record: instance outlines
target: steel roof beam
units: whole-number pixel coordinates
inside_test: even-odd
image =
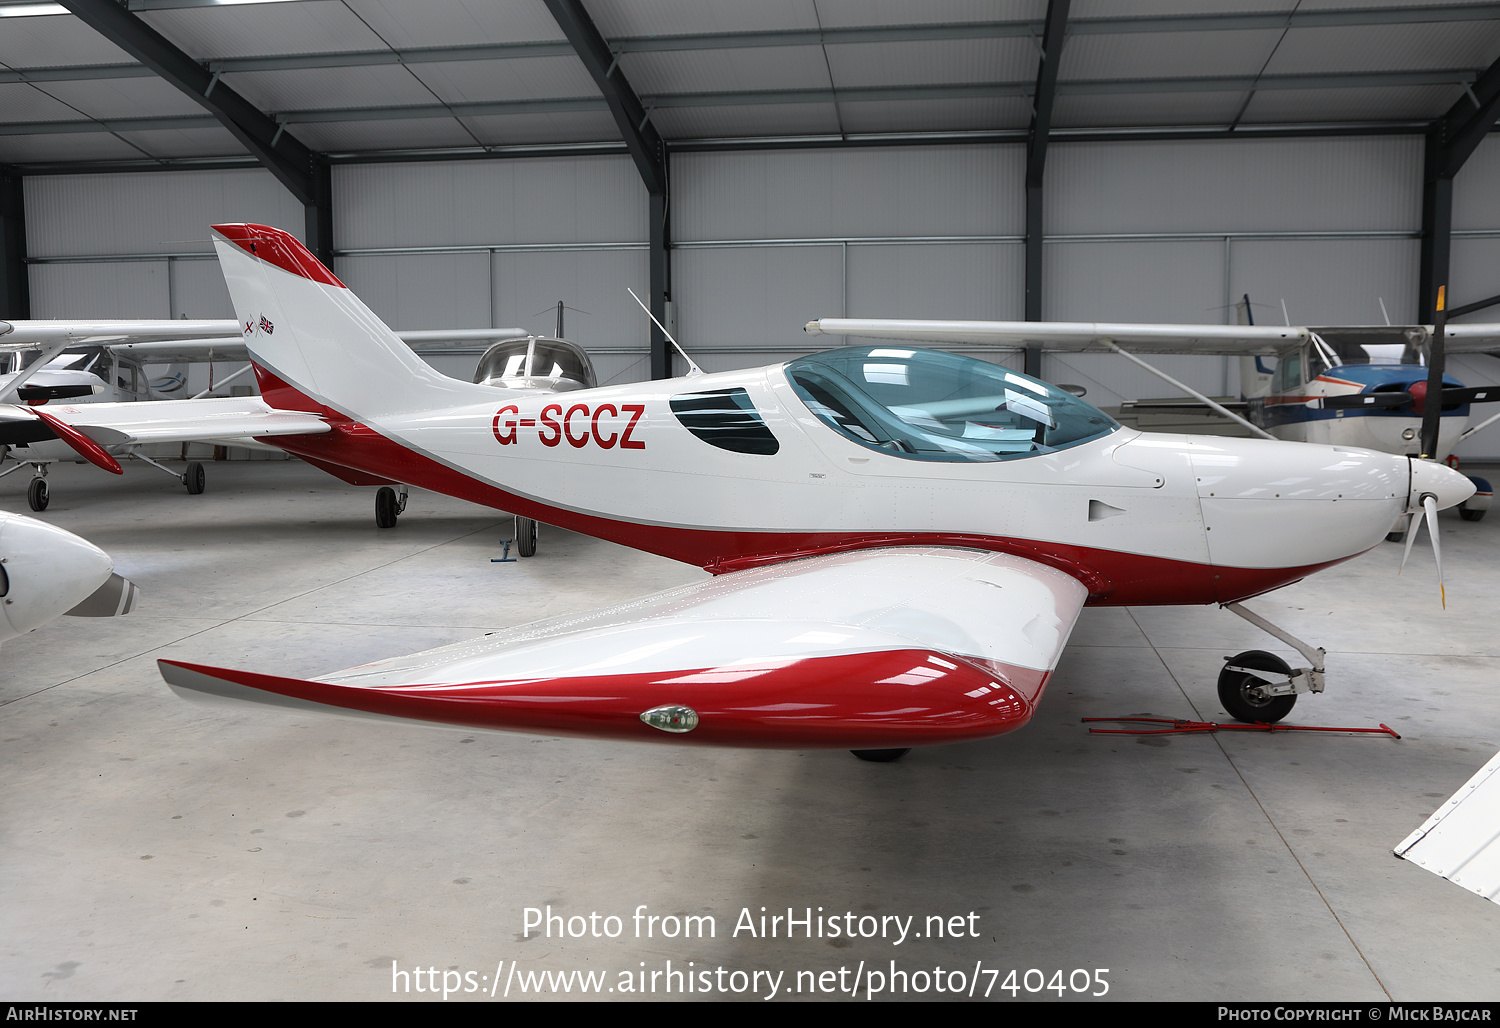
[[[1214,14],[1070,19],[1069,35],[1221,31],[1500,20],[1500,3],[1485,3],[1261,14]],[[616,38],[606,43],[613,54],[944,40],[1034,37],[1044,31],[1045,22],[1013,21],[895,26],[871,26]],[[560,40],[225,58],[202,63],[211,72],[229,73],[570,56],[576,53],[571,42]],[[90,65],[0,72],[0,81],[55,81],[77,79],[137,77],[151,73],[138,65]],[[216,0],[210,3],[129,4],[131,11],[196,6],[220,6]]]
[[[326,263],[332,258],[331,214],[328,164],[285,130],[285,126],[261,111],[150,26],[112,0],[58,0],[74,15],[203,107],[224,127],[305,206],[306,245]]]
[[[655,321],[648,327],[651,379],[671,378],[671,351],[665,334],[657,323],[666,324],[671,293],[667,155],[664,141],[650,121],[651,108],[643,104],[619,67],[619,61],[579,0],[543,0],[601,92],[648,192],[649,276],[647,305]]]
[[[1242,29],[1383,24],[1401,24],[1485,20],[1500,16],[1500,3],[1450,3],[1427,6],[1413,4],[1390,7],[1373,7],[1285,13],[1214,13],[1083,18],[1071,23],[1070,32],[1110,33],[1133,32],[1210,31],[1220,29]],[[1034,34],[1044,23],[1033,20],[908,26],[879,26],[827,29],[814,42],[881,41],[880,33],[923,31],[939,32],[966,28],[972,36],[987,30],[992,34],[1021,35]],[[126,7],[133,12],[222,6],[223,0],[127,0]],[[781,32],[732,33],[650,37],[665,41],[725,38],[817,36],[819,30],[788,30]],[[787,45],[778,41],[764,44],[738,43],[730,45]],[[936,36],[924,36],[915,38],[952,38]]]
[[[1493,128],[1500,113],[1500,59],[1497,59],[1447,112],[1432,122],[1425,134],[1418,309],[1423,321],[1430,321],[1435,313],[1439,288],[1449,283],[1452,224],[1453,179],[1478,145]]]
[[[26,248],[23,178],[14,168],[0,167],[0,320],[25,320],[30,318],[29,288],[29,275],[26,264]]]
[[[1253,76],[1057,81],[1055,92],[1058,96],[1164,93],[1232,92],[1294,89],[1374,88],[1440,86],[1476,88],[1481,74],[1470,69],[1268,76],[1256,80]],[[809,103],[1031,97],[1034,83],[1014,82],[896,86],[845,87],[838,89],[765,90],[647,95],[635,102],[643,107],[659,109]],[[612,110],[606,98],[585,96],[482,102],[466,102],[282,111],[266,118],[273,128],[294,124]],[[62,132],[118,131],[204,127],[223,122],[222,116],[173,116],[0,123],[0,134],[50,134]],[[648,123],[649,137],[661,139]],[[228,88],[221,81],[213,95]],[[0,74],[0,81],[18,81]],[[641,147],[654,147],[656,142],[644,142]],[[1472,104],[1466,97],[1457,106]],[[1479,122],[1471,122],[1476,133]]]
[[[1041,41],[1041,53],[1032,100],[1033,112],[1028,134],[1025,185],[1025,216],[1024,301],[1025,321],[1042,320],[1043,240],[1043,189],[1046,153],[1050,135],[1053,105],[1058,91],[1059,70],[1063,54],[1070,4],[1070,0],[1049,0]],[[1040,376],[1041,350],[1035,346],[1025,349],[1025,372],[1034,376]]]

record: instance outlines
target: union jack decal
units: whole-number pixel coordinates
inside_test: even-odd
[[[261,331],[268,335],[273,333],[274,327],[272,323],[262,314],[259,320],[259,327]]]

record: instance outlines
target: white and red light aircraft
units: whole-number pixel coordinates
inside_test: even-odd
[[[739,746],[850,748],[868,759],[893,759],[908,747],[1001,735],[1029,720],[1083,605],[1222,604],[1305,653],[1313,666],[1294,670],[1262,650],[1231,657],[1220,678],[1220,696],[1237,718],[1271,721],[1284,716],[1300,692],[1323,690],[1323,654],[1245,610],[1239,602],[1355,556],[1379,542],[1398,513],[1451,506],[1473,492],[1467,479],[1436,463],[1361,449],[1130,431],[1067,392],[979,360],[892,345],[834,350],[767,368],[601,388],[496,388],[450,380],[426,366],[290,234],[260,225],[218,225],[215,242],[266,403],[289,418],[322,422],[325,430],[271,440],[314,461],[450,494],[706,568],[712,580],[587,615],[558,619],[309,681],[161,660],[162,675],[180,694],[490,729]]]

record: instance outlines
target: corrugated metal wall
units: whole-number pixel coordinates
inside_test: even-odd
[[[1250,294],[1258,321],[1307,323],[1380,322],[1382,300],[1394,321],[1415,319],[1422,141],[1414,137],[1258,141],[1054,143],[1047,159],[1044,312],[1049,319],[1228,323],[1238,297]],[[1017,145],[681,154],[672,159],[673,288],[677,334],[710,370],[764,363],[809,349],[802,323],[823,316],[1018,319],[1023,307],[1023,148]],[[647,203],[632,163],[623,156],[339,166],[334,174],[336,272],[396,329],[515,325],[550,332],[557,300],[568,304],[567,334],[597,353],[603,380],[645,377],[646,320],[624,290],[647,285]],[[300,230],[303,211],[266,172],[232,171],[27,179],[27,206],[34,307],[40,317],[228,315],[227,297],[211,263],[164,256],[205,249],[204,225],[220,220],[258,220]],[[1456,303],[1499,292],[1500,143],[1483,144],[1456,181],[1453,293]],[[1100,405],[1171,392],[1158,379],[1106,356],[1047,356],[1045,377],[1083,384]],[[1217,358],[1163,359],[1165,369],[1214,394],[1238,390],[1235,363]],[[468,375],[473,356],[434,361],[451,374]]]

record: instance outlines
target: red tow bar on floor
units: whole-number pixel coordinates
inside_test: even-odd
[[[1180,719],[1141,717],[1123,717],[1107,718],[1081,718],[1083,722],[1139,723],[1168,725],[1172,727],[1151,729],[1105,728],[1089,728],[1090,734],[1126,734],[1143,735],[1166,734],[1211,733],[1221,730],[1234,731],[1293,732],[1324,732],[1358,734],[1383,734],[1399,740],[1400,735],[1383,723],[1377,728],[1352,728],[1288,725],[1274,723],[1256,724],[1228,724]]]

